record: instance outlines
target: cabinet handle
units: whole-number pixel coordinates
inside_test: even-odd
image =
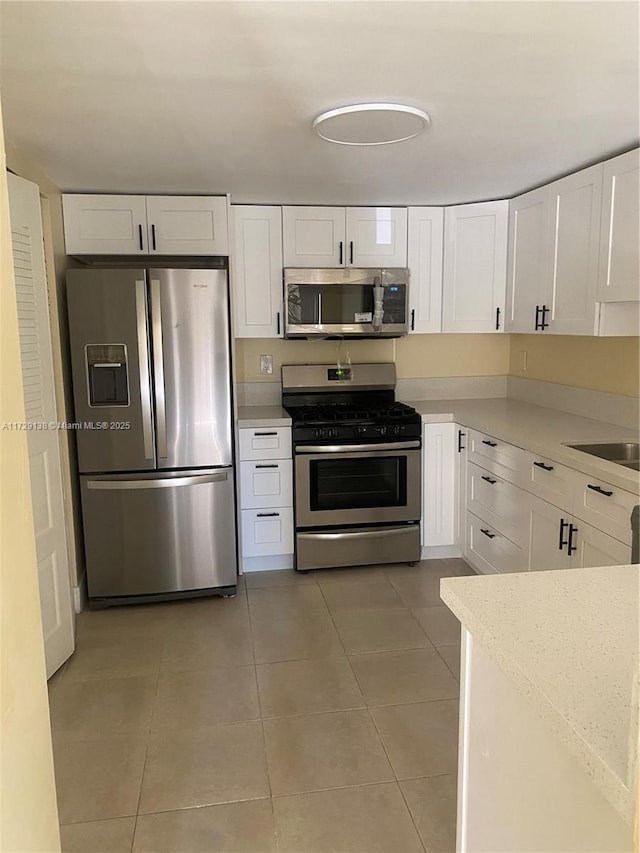
[[[278,464],[273,463],[275,464],[256,464],[255,467],[257,469],[268,469],[279,468]]]
[[[354,244],[351,240],[349,244],[350,248],[350,255],[349,262],[351,266],[353,263],[353,250]]]
[[[498,307],[496,310],[496,327],[495,325],[496,330],[500,330],[500,317],[501,309]]]
[[[578,532],[578,528],[573,525],[574,524],[569,524],[569,530],[568,551],[568,555],[570,555],[577,550],[577,545],[573,546],[573,535]]]
[[[465,448],[465,446],[463,446],[462,441],[464,436],[464,432],[462,430],[458,430],[458,452],[462,452]]]
[[[142,224],[139,224],[138,228],[139,232],[139,247],[142,252],[144,248],[143,243],[143,235]]]
[[[533,461],[533,465],[542,469],[546,471],[550,471],[554,470],[554,466],[549,466],[542,462],[537,461]]]
[[[277,312],[276,318],[277,332],[278,337],[280,334],[280,312]]]
[[[599,486],[588,484],[586,487],[596,492],[605,496],[610,497],[613,495],[613,491],[604,490]]]
[[[482,440],[482,443],[491,447],[497,447],[497,443],[489,440]]]
[[[412,332],[415,330],[415,309],[411,309],[411,322],[410,326]]]
[[[343,241],[339,241],[339,265],[343,265]]]
[[[257,517],[279,517],[280,514],[277,512],[272,512],[268,513],[257,513]]]
[[[496,534],[491,533],[488,529],[481,529],[480,533],[482,533],[486,536],[491,539],[495,538]]]
[[[569,522],[565,521],[564,518],[561,518],[560,521],[558,550],[563,550],[564,546],[568,544],[568,542],[564,541],[564,531],[565,527],[570,527]]]
[[[482,476],[481,479],[493,485],[497,483],[497,479],[493,479],[487,476]]]
[[[541,308],[537,305],[536,307],[535,322],[534,330],[537,331],[539,330],[540,326],[539,316]]]
[[[274,431],[271,431],[267,432],[254,432],[254,436],[258,437],[258,436],[262,437],[267,436],[276,436],[278,432]]]
[[[152,241],[152,248],[154,252],[156,249],[155,225],[153,224],[151,225]]]
[[[550,308],[543,304],[542,309],[542,318],[540,328],[541,330],[545,330],[550,324],[546,321],[546,312],[550,312]]]

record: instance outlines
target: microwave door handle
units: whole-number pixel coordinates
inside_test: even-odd
[[[375,274],[373,284],[374,309],[372,321],[373,331],[381,331],[383,320],[383,298],[384,290],[381,284],[380,276]]]
[[[318,300],[317,298],[318,306],[318,326],[322,326],[322,294],[319,290],[318,295]]]

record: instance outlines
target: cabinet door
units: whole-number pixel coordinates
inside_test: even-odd
[[[550,334],[594,335],[595,330],[596,304],[603,166],[599,164],[552,183],[549,187],[549,201],[552,211],[548,244],[553,253],[553,261],[550,293],[542,296],[542,303],[551,307],[547,315]]]
[[[443,297],[443,332],[491,332],[502,331],[505,305],[508,205],[507,200],[478,204],[457,206],[445,209]]]
[[[101,255],[118,254],[127,255],[144,254],[148,253],[145,197],[133,195],[101,195],[65,194],[62,195],[66,252],[70,255]]]
[[[571,559],[568,554],[567,546],[569,534],[569,526],[573,520],[570,513],[565,513],[560,509],[532,495],[529,495],[529,570],[541,570],[564,569],[571,567]]]
[[[599,275],[597,296],[600,301],[634,301],[640,299],[639,240],[640,157],[639,148],[604,163],[604,183],[601,227]]]
[[[413,207],[408,209],[408,265],[410,276],[409,286],[410,332],[419,333],[436,333],[442,330],[442,267],[444,224],[444,208]]]
[[[346,265],[356,267],[383,267],[390,268],[407,266],[407,208],[371,207],[346,208]]]
[[[423,547],[450,545],[454,545],[454,532],[456,501],[455,484],[455,443],[456,429],[454,423],[426,424],[423,429],[423,502],[421,528]]]
[[[468,463],[467,474],[467,509],[475,515],[485,521],[516,544],[525,547],[529,539],[528,497],[525,492],[508,481],[501,478],[472,463]]]
[[[456,453],[455,463],[456,471],[456,500],[454,530],[454,542],[460,549],[461,553],[465,554],[466,522],[467,456],[467,443],[468,431],[465,427],[455,424]]]
[[[507,273],[507,314],[504,328],[508,332],[530,333],[536,331],[536,307],[542,305],[544,300],[542,296],[549,280],[549,258],[547,247],[549,228],[549,195],[547,187],[542,187],[515,198],[509,204],[509,253]]]
[[[572,535],[572,545],[578,549],[571,555],[571,566],[578,568],[596,567],[614,565],[628,565],[631,561],[631,547],[619,541],[586,523],[576,520],[574,524],[574,531]]]
[[[226,197],[148,196],[146,202],[148,229],[149,253],[154,254],[177,255],[228,255],[227,203]]]
[[[281,208],[272,206],[243,206],[231,205],[233,232],[231,252],[231,275],[234,297],[234,317],[235,335],[239,338],[282,336],[283,291],[282,286],[282,237]]]
[[[283,232],[283,250],[284,268],[306,267],[339,267],[345,265],[345,208],[304,206],[300,207],[284,206],[282,210]]]

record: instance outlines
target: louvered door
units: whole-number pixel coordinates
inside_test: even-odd
[[[53,371],[39,192],[37,185],[9,173],[8,178],[10,212],[26,417],[33,511],[47,674],[51,676],[74,651],[74,631],[64,514],[63,495]]]

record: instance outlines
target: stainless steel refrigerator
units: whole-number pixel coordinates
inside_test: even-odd
[[[235,594],[237,570],[232,428],[231,372],[228,278],[226,269],[104,269],[69,269],[67,276],[67,296],[85,551],[89,600],[95,606],[219,592],[226,595]]]

